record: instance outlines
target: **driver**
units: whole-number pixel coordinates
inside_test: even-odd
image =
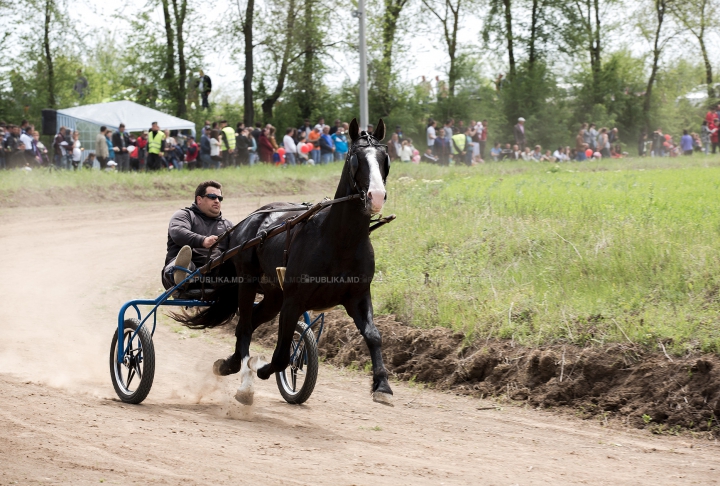
[[[219,235],[232,228],[232,223],[222,217],[221,209],[222,195],[222,187],[220,183],[210,180],[200,184],[195,191],[195,202],[189,207],[177,211],[170,220],[168,231],[167,254],[164,268],[162,272],[162,283],[165,288],[169,289],[178,284],[187,277],[187,272],[172,268],[177,265],[193,271],[206,263],[208,250],[217,240]],[[225,238],[213,251],[213,258],[227,249],[229,238]]]

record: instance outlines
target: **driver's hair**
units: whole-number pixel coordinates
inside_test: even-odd
[[[200,197],[206,195],[206,191],[208,187],[213,187],[220,190],[222,193],[222,185],[218,182],[213,180],[209,180],[199,184],[195,192],[195,198]]]

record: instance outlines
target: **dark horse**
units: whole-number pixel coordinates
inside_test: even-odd
[[[276,372],[284,370],[289,364],[291,344],[296,324],[304,311],[326,309],[342,304],[367,343],[372,360],[373,374],[372,392],[374,401],[389,404],[392,393],[381,355],[381,336],[374,323],[370,287],[375,270],[374,252],[369,236],[370,217],[381,212],[386,198],[385,184],[390,164],[386,147],[377,143],[385,137],[385,123],[380,120],[374,133],[359,132],[358,122],[354,119],[348,130],[352,141],[335,195],[335,199],[356,194],[360,197],[331,205],[291,230],[268,239],[261,245],[242,251],[229,261],[234,267],[237,282],[217,289],[214,304],[196,315],[176,318],[193,327],[212,327],[228,322],[237,313],[239,318],[235,334],[237,339],[235,353],[214,363],[215,374],[223,376],[241,371],[241,384],[235,399],[248,405],[253,399],[252,372],[256,371],[259,378],[267,379]],[[297,211],[262,213],[250,216],[237,227],[231,236],[230,247],[235,247],[284,220],[296,215]],[[250,359],[249,352],[252,333],[260,325],[273,319],[279,313],[278,341],[270,363],[259,363],[256,358]],[[278,280],[276,269],[282,266],[287,237],[291,241],[283,287]],[[259,209],[297,207],[288,203],[274,203]],[[254,305],[256,292],[264,295],[259,305]]]

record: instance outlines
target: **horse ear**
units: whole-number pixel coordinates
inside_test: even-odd
[[[359,135],[359,127],[356,117],[355,119],[354,117],[349,126],[349,134],[353,142],[358,139]]]
[[[373,136],[376,140],[381,141],[385,138],[386,132],[386,128],[383,119],[381,118],[378,122],[377,126],[373,132]]]

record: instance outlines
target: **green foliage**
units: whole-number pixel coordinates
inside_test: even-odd
[[[646,79],[642,60],[636,58],[627,51],[617,51],[607,56],[598,76],[598,86],[594,81],[589,65],[572,78],[574,85],[578,87],[573,90],[575,98],[572,102],[573,112],[573,133],[576,133],[583,122],[593,122],[599,127],[618,128],[622,138],[627,142],[636,140],[642,124],[642,108]],[[595,101],[596,92],[601,93],[602,103],[598,105]]]

